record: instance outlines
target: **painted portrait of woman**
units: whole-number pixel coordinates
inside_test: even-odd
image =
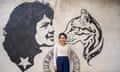
[[[3,44],[4,48],[8,55],[10,60],[18,66],[21,70],[23,72],[28,69],[32,66],[34,65],[34,57],[41,52],[41,47],[50,47],[54,45],[54,33],[53,24],[52,22],[54,17],[54,13],[53,9],[48,5],[50,4],[45,4],[38,2],[25,2],[19,5],[15,8],[14,9],[10,15],[9,19],[4,29],[5,32],[4,37],[5,35],[5,40]]]

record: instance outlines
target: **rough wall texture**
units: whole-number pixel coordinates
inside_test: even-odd
[[[0,72],[53,72],[53,52],[52,50],[55,43],[58,42],[58,34],[61,32],[65,32],[68,36],[68,44],[69,42],[72,46],[71,59],[71,72],[120,72],[119,65],[120,67],[120,60],[119,56],[120,48],[119,42],[120,44],[120,24],[119,26],[120,20],[120,1],[118,0],[1,0],[0,3]]]

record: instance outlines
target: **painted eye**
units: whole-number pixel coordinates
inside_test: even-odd
[[[42,26],[39,28],[47,28],[50,23],[48,22],[44,22]]]

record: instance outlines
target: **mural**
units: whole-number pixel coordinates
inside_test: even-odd
[[[54,43],[58,41],[58,34],[62,32],[66,33],[68,37],[67,43],[71,44],[71,49],[72,50],[71,57],[70,72],[120,72],[120,57],[119,59],[120,53],[120,0],[67,0],[0,0],[0,72],[53,72],[53,53],[52,48],[53,50]]]
[[[8,55],[11,61],[17,65],[21,70],[23,72],[30,68],[30,67],[34,65],[34,57],[41,52],[41,47],[50,47],[54,45],[54,31],[52,22],[54,18],[54,13],[53,9],[48,5],[50,4],[45,4],[38,2],[24,2],[16,7],[12,12],[6,25],[4,29],[5,33],[4,32],[5,40],[3,44],[4,48]]]
[[[46,72],[54,72],[53,67],[53,50],[54,49],[50,50],[47,54],[44,59],[43,66],[43,71]],[[73,72],[80,72],[80,61],[76,53],[72,50],[71,49],[70,60],[70,71]]]
[[[51,49],[54,45],[54,35],[55,31],[53,27],[54,14],[54,10],[53,9],[49,4],[50,3],[42,3],[38,1],[34,1],[36,2],[24,2],[19,5],[13,9],[13,10],[11,13],[7,23],[4,28],[4,34],[5,40],[3,43],[4,50],[5,50],[8,55],[11,62],[17,65],[18,68],[23,72],[27,71],[27,70],[33,66],[34,66],[35,61],[34,60],[36,55],[37,55],[43,52],[42,51],[41,47],[51,47]],[[73,18],[69,21],[65,27],[64,32],[67,34],[68,38],[67,42],[70,44],[76,45],[79,42],[81,42],[84,48],[83,51],[83,57],[87,62],[88,65],[91,66],[90,61],[95,57],[100,54],[103,48],[104,40],[103,34],[100,25],[92,15],[85,9],[81,9],[80,15]],[[52,72],[53,70],[52,66],[53,67],[52,63],[53,59],[53,49],[52,49],[45,55],[44,55],[43,67],[43,71],[46,72]],[[71,72],[80,72],[80,60],[77,54],[72,49],[70,57]]]
[[[68,35],[68,43],[72,44],[76,44],[76,43],[80,42],[82,43],[84,47],[83,56],[85,60],[87,60],[88,65],[90,65],[89,63],[91,59],[98,55],[102,50],[103,46],[104,39],[103,37],[101,28],[99,24],[91,15],[86,9],[81,9],[81,15],[71,19],[68,23],[64,32]]]
[[[52,47],[54,44],[54,35],[53,22],[52,22],[54,18],[54,10],[48,5],[50,4],[45,4],[38,2],[25,2],[16,7],[11,14],[7,23],[4,29],[5,33],[4,32],[5,40],[3,44],[4,48],[9,56],[11,61],[17,65],[21,70],[23,72],[30,68],[30,67],[34,65],[34,57],[41,52],[41,47]],[[81,42],[84,46],[83,56],[86,61],[87,59],[88,66],[89,64],[90,66],[89,61],[101,52],[103,47],[103,38],[102,31],[99,24],[98,23],[90,14],[86,9],[82,9],[81,11],[81,15],[76,17],[69,21],[64,32],[68,35],[68,43],[73,44],[77,44],[75,43]],[[77,57],[72,59],[73,65],[73,66],[77,65],[77,67],[73,67],[73,70],[71,71],[79,72],[80,65],[79,60],[79,59],[76,54],[72,51],[71,57],[75,55]],[[53,55],[51,50],[48,54],[48,55],[51,54],[51,60]],[[74,59],[77,59],[78,62],[74,64]],[[44,69],[45,71],[45,68],[43,64]],[[44,63],[45,64],[46,60]],[[47,70],[49,70],[48,68]],[[75,69],[77,70],[74,70]]]
[[[89,63],[91,59],[95,57],[96,56],[101,53],[103,47],[104,39],[103,37],[101,28],[99,24],[90,14],[86,9],[81,9],[81,15],[74,18],[69,21],[64,32],[68,35],[68,43],[73,44],[73,45],[79,42],[81,42],[82,43],[84,47],[83,56],[86,61],[87,59],[87,63],[90,67],[92,65]],[[43,65],[44,72],[51,72],[53,71],[51,67],[52,67],[53,51],[51,50],[47,55],[44,60]],[[72,68],[71,72],[79,72],[80,65],[79,60],[79,59],[76,54],[72,51],[71,56],[71,70]],[[74,55],[75,57],[72,60],[72,58]],[[73,62],[76,61],[78,62]]]

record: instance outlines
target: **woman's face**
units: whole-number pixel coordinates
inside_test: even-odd
[[[36,33],[35,37],[37,42],[40,46],[53,46],[54,44],[54,31],[52,23],[52,19],[51,21],[45,14],[42,19],[43,20],[40,20],[37,24],[36,29]]]
[[[61,44],[65,44],[66,43],[66,39],[64,35],[61,35],[59,39],[59,41]]]

